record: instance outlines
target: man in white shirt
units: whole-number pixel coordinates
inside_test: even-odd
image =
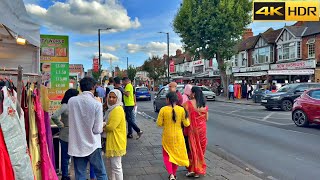
[[[80,87],[82,94],[71,98],[68,103],[69,113],[69,139],[68,154],[73,157],[74,161],[74,166],[75,176],[76,180],[86,180],[86,171],[88,162],[90,162],[94,168],[94,172],[96,176],[97,180],[107,180],[107,174],[105,168],[104,162],[101,153],[101,134],[103,131],[103,115],[102,104],[94,98],[94,94],[96,86],[96,82],[93,78],[89,77],[84,77],[80,82]]]

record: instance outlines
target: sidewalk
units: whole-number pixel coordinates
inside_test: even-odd
[[[246,100],[248,99],[239,99],[235,98],[235,100],[231,100],[233,99],[229,100],[227,97],[221,96],[216,96],[216,101],[219,102],[232,103],[237,104],[252,105],[256,106],[260,106],[260,103],[254,103],[252,99]]]
[[[155,122],[151,119],[147,119],[137,114],[137,122],[139,126],[144,132],[143,136],[139,140],[131,139],[128,140],[127,151],[127,155],[123,157],[123,162],[124,179],[127,180],[164,180],[169,179],[162,159],[162,152],[161,137],[162,129],[157,127]],[[207,167],[207,175],[199,179],[208,180],[260,180],[250,173],[232,164],[211,152],[207,151],[206,155]],[[184,167],[179,167],[177,176],[179,180],[193,179],[191,178],[186,178],[185,175],[187,171]]]

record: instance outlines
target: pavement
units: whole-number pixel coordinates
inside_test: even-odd
[[[251,100],[253,99],[246,100],[248,99],[239,99],[235,98],[235,100],[231,100],[233,99],[229,100],[227,97],[221,96],[216,96],[216,101],[220,102],[231,103],[238,104],[253,105],[259,106],[261,104],[257,103],[255,103]]]
[[[162,160],[162,149],[161,140],[162,128],[157,127],[153,119],[146,117],[142,114],[143,115],[137,115],[137,122],[139,126],[144,132],[143,136],[139,140],[131,139],[128,140],[127,155],[123,157],[123,161],[124,179],[127,180],[150,180],[148,179],[157,180],[164,180],[168,179],[168,175]],[[251,174],[250,169],[245,170],[227,161],[214,153],[207,151],[206,153],[207,171],[207,175],[199,178],[205,180],[257,180],[261,178],[259,178]],[[184,176],[187,172],[185,167],[179,167],[177,175],[178,179],[191,179]]]

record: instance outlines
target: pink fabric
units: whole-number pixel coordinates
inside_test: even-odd
[[[41,170],[42,180],[58,180],[58,178],[54,168],[51,160],[49,156],[46,135],[46,129],[44,119],[44,112],[41,106],[39,93],[40,94],[39,90],[35,89],[34,92],[35,96],[34,97],[34,102],[36,114],[36,121],[38,129],[39,136],[39,140],[41,156]]]
[[[184,93],[182,96],[183,100],[182,104],[183,104],[189,100],[189,97],[187,97],[191,95],[191,93],[192,85],[188,84],[185,86]]]
[[[168,154],[164,149],[163,147],[163,157],[164,163],[166,167],[168,174],[174,174],[172,175],[176,176],[177,168],[178,170],[178,165],[174,164],[169,161],[169,156]]]

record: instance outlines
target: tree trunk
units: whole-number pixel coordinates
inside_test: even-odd
[[[228,93],[227,89],[228,85],[227,80],[226,69],[224,63],[224,59],[222,59],[222,58],[219,54],[218,52],[216,55],[217,58],[218,66],[220,73],[221,81],[223,86],[223,90],[224,92],[223,94],[226,98]]]

